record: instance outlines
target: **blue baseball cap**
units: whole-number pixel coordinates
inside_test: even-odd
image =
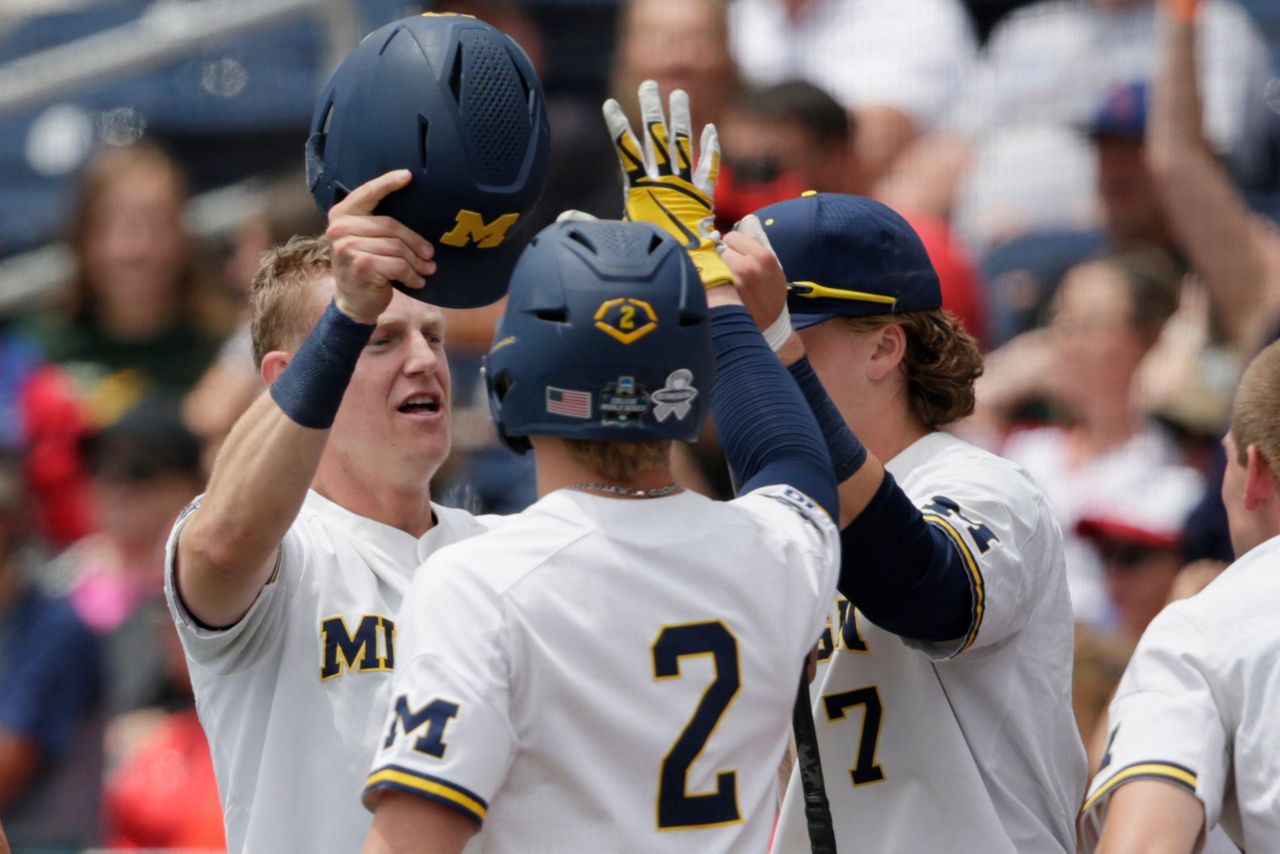
[[[875,316],[938,309],[943,305],[939,278],[918,235],[902,216],[878,201],[855,195],[808,192],[797,198],[767,206],[755,212],[789,282],[788,305],[795,329],[803,329],[840,316]]]
[[[1088,128],[1089,135],[1093,137],[1108,137],[1143,140],[1145,133],[1148,108],[1148,88],[1144,80],[1112,85],[1107,88]]]

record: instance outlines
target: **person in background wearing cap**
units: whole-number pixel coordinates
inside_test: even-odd
[[[81,444],[89,473],[97,520],[95,530],[56,557],[45,577],[50,585],[67,589],[69,600],[83,621],[98,633],[107,635],[123,624],[138,605],[162,594],[164,547],[168,531],[181,509],[199,492],[204,483],[200,442],[184,425],[176,404],[160,398],[148,398],[130,408],[114,424],[84,439]]]
[[[101,789],[101,726],[97,712],[101,683],[98,641],[64,598],[46,595],[32,581],[24,550],[29,523],[19,466],[15,458],[0,457],[0,815],[12,844],[20,849],[75,850],[98,845]]]
[[[1149,87],[1143,80],[1108,85],[1078,130],[1087,137],[1096,166],[1095,188],[1101,221],[1091,227],[1037,228],[1001,243],[984,256],[983,269],[993,313],[994,341],[1003,344],[1018,334],[1041,324],[1046,308],[1072,266],[1103,252],[1148,248],[1164,249],[1182,266],[1180,241],[1170,229],[1165,207],[1144,154],[1144,134],[1148,119]]]
[[[1103,568],[1103,579],[1113,614],[1111,621],[1115,632],[1131,644],[1136,642],[1151,621],[1169,601],[1177,575],[1185,563],[1182,553],[1184,523],[1204,492],[1204,480],[1195,470],[1181,466],[1168,466],[1143,473],[1140,495],[1128,489],[1100,497],[1082,512],[1076,531],[1095,546]]]
[[[1061,532],[1044,497],[1020,468],[940,430],[973,410],[973,384],[983,364],[975,343],[942,308],[938,279],[918,238],[902,218],[878,202],[854,196],[815,194],[763,208],[725,237],[726,258],[754,315],[818,415],[840,484],[843,564],[829,631],[820,643],[813,700],[821,757],[838,840],[849,847],[869,838],[886,851],[1073,852],[1074,817],[1085,778],[1085,758],[1071,708],[1072,619],[1064,569]],[[783,852],[809,851],[799,780],[792,774],[773,850]]]
[[[1101,770],[1094,779],[1081,814],[1081,850],[1118,854],[1129,852],[1188,852],[1200,850],[1206,836],[1221,828],[1235,845],[1246,851],[1280,851],[1280,729],[1275,720],[1280,697],[1280,624],[1275,617],[1280,598],[1280,481],[1280,343],[1272,343],[1252,361],[1240,380],[1224,445],[1228,461],[1222,492],[1237,560],[1199,594],[1171,604],[1154,619],[1142,637],[1109,710],[1109,735]]]

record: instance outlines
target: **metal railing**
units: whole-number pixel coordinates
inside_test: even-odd
[[[207,45],[304,15],[318,18],[326,25],[325,69],[334,68],[359,39],[359,18],[353,0],[190,0],[184,3],[160,0],[134,21],[47,49],[0,66],[0,117],[74,93],[78,87],[152,69]],[[4,314],[48,291],[70,274],[72,260],[62,244],[53,244],[0,261],[0,314]],[[205,194],[194,201],[187,217],[198,236],[223,235],[254,210],[260,201],[252,190],[234,187]]]

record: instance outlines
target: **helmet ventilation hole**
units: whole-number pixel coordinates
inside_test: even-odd
[[[419,128],[419,160],[422,170],[426,170],[427,166],[428,140],[430,128],[430,121],[424,116],[419,114],[418,118]]]

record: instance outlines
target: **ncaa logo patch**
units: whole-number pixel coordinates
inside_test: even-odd
[[[641,421],[650,408],[650,396],[645,386],[637,382],[633,376],[619,376],[616,380],[608,383],[600,393],[598,407],[603,423],[627,425]]]

